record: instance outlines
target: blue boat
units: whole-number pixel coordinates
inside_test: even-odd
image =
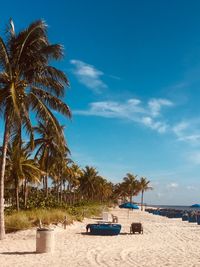
[[[88,224],[86,227],[87,232],[89,230],[90,230],[90,234],[93,235],[111,235],[109,236],[117,235],[119,234],[121,229],[121,225],[119,224]]]

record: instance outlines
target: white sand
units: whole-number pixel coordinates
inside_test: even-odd
[[[179,219],[170,219],[138,211],[129,212],[129,220],[127,210],[115,209],[111,212],[119,217],[119,221],[122,225],[122,230],[120,236],[94,236],[82,234],[85,230],[86,223],[94,222],[94,220],[86,220],[82,223],[75,223],[74,225],[68,226],[66,230],[56,227],[55,232],[56,237],[55,244],[55,252],[52,254],[35,254],[35,248],[36,230],[29,230],[7,235],[6,239],[0,242],[0,267],[23,266],[23,267],[36,266],[68,266],[72,267],[77,266],[114,266],[118,267],[137,266],[149,266],[153,267],[162,266],[200,266],[200,225],[184,222]],[[144,234],[129,235],[129,230],[131,222],[142,222],[144,227]]]

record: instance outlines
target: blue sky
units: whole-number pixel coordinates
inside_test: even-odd
[[[46,1],[22,1],[2,1],[0,13],[0,32],[3,36],[6,24],[11,16],[14,21],[16,30],[22,29],[34,20],[43,18],[49,26],[49,37],[52,42],[64,44],[65,50],[65,59],[56,65],[67,73],[71,86],[66,95],[66,102],[70,105],[73,115],[72,122],[59,118],[66,126],[65,132],[72,154],[72,158],[82,166],[89,165],[95,166],[101,175],[114,182],[120,182],[128,171],[151,180],[154,190],[146,194],[145,201],[151,204],[190,204],[200,202],[200,106],[200,2],[196,0],[190,1],[178,0],[170,1],[154,0],[150,1],[122,0]]]

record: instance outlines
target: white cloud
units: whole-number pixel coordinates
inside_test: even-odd
[[[115,117],[116,118],[127,118],[132,119],[132,115],[133,116],[137,114],[145,113],[145,110],[141,107],[140,106],[140,100],[136,99],[130,99],[124,103],[121,103],[113,101],[108,101],[96,102],[90,103],[90,109],[85,111],[84,110],[80,110],[74,111],[75,114],[86,115],[93,115],[111,118]]]
[[[90,89],[98,93],[102,91],[100,90],[107,88],[107,85],[103,82],[101,78],[104,74],[103,72],[97,69],[92,65],[90,65],[82,61],[73,59],[74,60],[70,60],[70,62],[74,67],[74,69],[72,71],[75,75],[79,81],[81,83]]]
[[[173,129],[174,133],[179,137],[182,137],[184,130],[186,130],[187,129],[189,125],[188,122],[182,121],[184,122],[181,122],[174,126]]]
[[[141,122],[142,123],[146,126],[154,130],[156,130],[160,133],[163,133],[167,131],[165,130],[169,127],[168,126],[165,122],[158,121],[154,121],[154,119],[150,117],[142,117]]]
[[[172,189],[174,189],[179,187],[178,183],[172,182],[168,184],[167,187],[167,188]]]
[[[156,117],[160,115],[161,109],[161,108],[165,106],[165,107],[169,107],[173,105],[174,104],[170,101],[166,99],[152,99],[148,102],[149,110],[150,110],[150,114],[154,117]]]
[[[129,99],[123,103],[114,101],[108,101],[96,102],[90,103],[90,106],[88,110],[76,110],[73,112],[74,114],[85,115],[102,116],[100,117],[115,118],[126,119],[139,123],[160,133],[163,133],[167,131],[168,125],[165,121],[157,120],[156,119],[154,115],[153,117],[149,111],[149,101],[146,106],[138,99],[132,98],[134,99]],[[157,109],[156,113],[160,115],[161,108],[162,104],[160,99],[158,101],[160,104],[159,110]],[[171,103],[170,101],[162,99],[163,103]],[[154,99],[154,103],[156,103],[156,99]]]
[[[199,127],[199,121],[197,120],[191,120],[190,122],[188,121],[183,121],[175,125],[172,129],[172,130],[177,137],[177,139],[180,141],[184,141],[193,144],[198,144],[200,140]]]

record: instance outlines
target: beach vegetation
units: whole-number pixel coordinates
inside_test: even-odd
[[[15,211],[10,212],[10,211],[6,209],[5,224],[6,232],[14,232],[27,229],[34,227],[38,227],[41,221],[43,227],[48,227],[51,225],[57,225],[61,227],[65,218],[67,219],[67,224],[71,224],[74,221],[82,221],[84,217],[99,216],[105,207],[97,203],[83,203],[76,206],[72,206],[56,208],[46,209],[48,208],[40,208],[28,210],[20,210],[19,212]]]

